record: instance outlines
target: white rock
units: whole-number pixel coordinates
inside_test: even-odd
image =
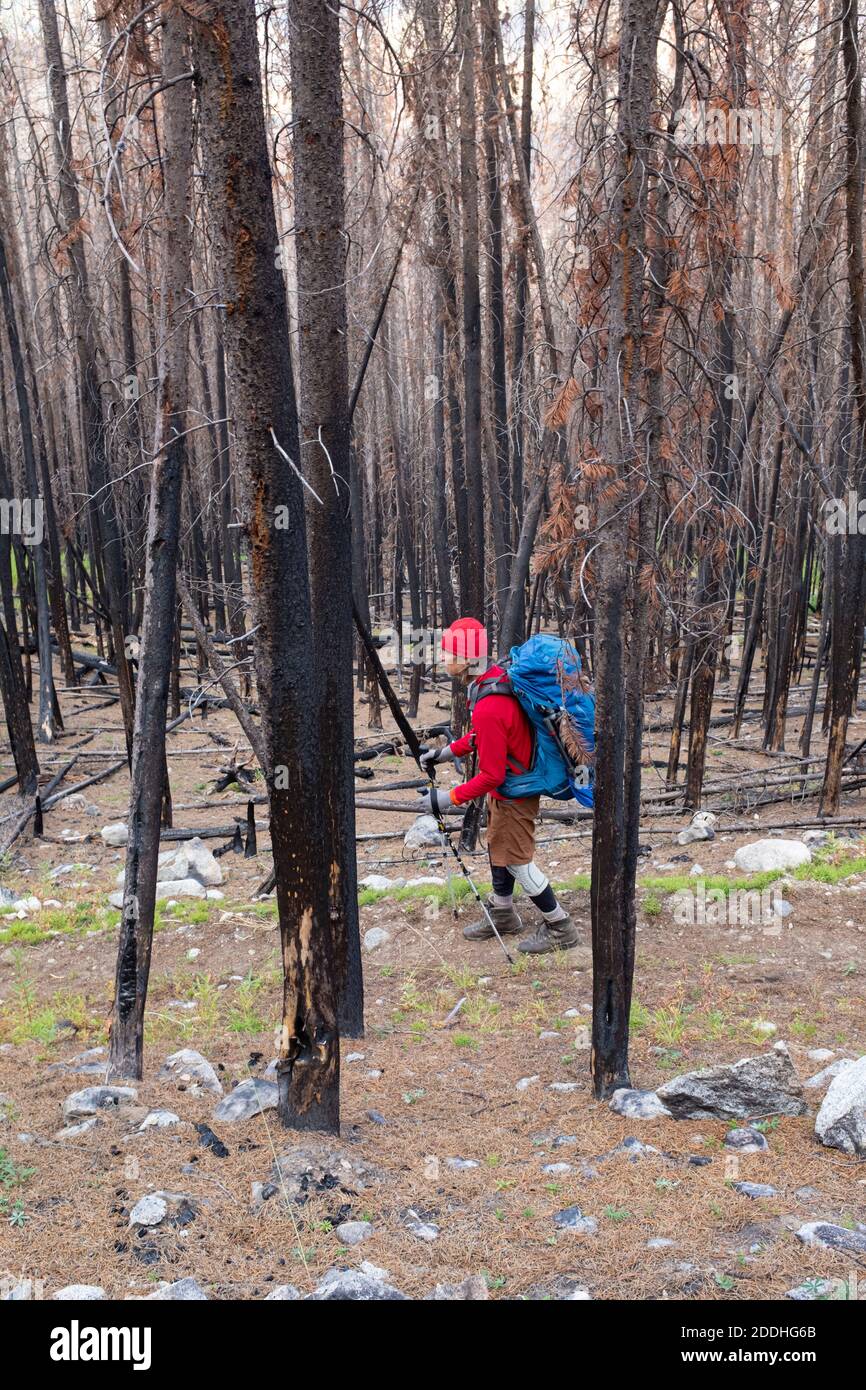
[[[200,956],[201,952],[200,948],[190,948],[186,954],[186,959],[189,961],[195,961]]]
[[[139,1127],[139,1133],[151,1128],[165,1128],[181,1122],[180,1117],[170,1110],[158,1109],[150,1112],[144,1119]]]
[[[158,880],[180,880],[194,878],[207,887],[216,887],[222,885],[224,878],[219,862],[199,837],[193,837],[174,850],[165,852],[159,855]]]
[[[811,862],[812,855],[808,847],[799,840],[775,839],[763,839],[739,848],[733,856],[737,868],[744,872],[757,873],[798,867]]]
[[[73,1284],[57,1290],[51,1297],[56,1301],[96,1301],[105,1299],[106,1295],[104,1289],[98,1286],[78,1284]]]
[[[248,1077],[221,1099],[214,1111],[214,1119],[223,1123],[244,1121],[268,1109],[276,1109],[278,1102],[278,1087],[276,1083],[258,1078]]]
[[[411,848],[421,848],[431,846],[440,846],[445,842],[434,817],[429,815],[423,815],[416,818],[412,825],[404,836],[404,846]]]
[[[373,1226],[369,1221],[345,1221],[336,1227],[334,1233],[343,1245],[352,1246],[359,1244],[373,1235]]]
[[[697,812],[693,817],[690,825],[677,835],[677,843],[682,846],[699,841],[712,840],[715,836],[714,826],[717,818],[712,812]]]
[[[834,1079],[853,1065],[852,1060],[847,1058],[839,1058],[805,1081],[804,1089],[820,1089],[829,1085]]]
[[[842,1071],[833,1080],[816,1118],[815,1132],[823,1144],[860,1157],[866,1156],[866,1056],[863,1056]]]
[[[225,895],[222,891],[216,888],[208,888],[206,892],[206,898],[210,900],[224,900]]]
[[[825,1048],[816,1048],[808,1051],[806,1055],[809,1060],[815,1063],[830,1062],[836,1055],[833,1050]]]
[[[100,1111],[115,1109],[135,1102],[138,1093],[134,1088],[104,1085],[84,1088],[69,1095],[63,1102],[62,1111],[65,1120],[72,1120],[94,1116]]]
[[[171,1079],[191,1090],[195,1094],[206,1092],[219,1096],[223,1096],[223,1088],[213,1067],[200,1053],[192,1049],[181,1049],[168,1057],[156,1078],[162,1080]]]
[[[208,1296],[194,1278],[188,1277],[169,1284],[165,1284],[157,1291],[147,1296],[149,1301],[208,1301]]]
[[[150,1227],[160,1224],[166,1216],[168,1209],[168,1203],[162,1195],[157,1193],[144,1195],[134,1206],[129,1217],[129,1226],[139,1226]]]
[[[122,822],[118,822],[103,827],[100,833],[103,841],[107,846],[118,847],[126,844],[128,837],[128,830],[126,824]]]
[[[267,1295],[264,1301],[292,1301],[299,1300],[301,1296],[298,1290],[293,1285],[278,1285]]]
[[[624,1088],[615,1090],[608,1106],[613,1112],[629,1118],[642,1119],[652,1119],[671,1115],[671,1113],[655,1092]]]
[[[540,1075],[532,1075],[520,1079],[516,1084],[516,1089],[519,1091],[524,1091],[540,1080]]]
[[[57,1132],[53,1136],[55,1140],[60,1142],[70,1139],[79,1137],[95,1127],[99,1122],[97,1115],[90,1118],[69,1126]]]
[[[372,951],[379,947],[390,939],[389,933],[382,928],[375,927],[366,931],[364,935],[363,942],[365,950]]]
[[[376,874],[370,874],[360,880],[360,886],[369,889],[376,891],[387,891],[394,887],[394,883],[384,875]]]
[[[446,879],[442,877],[433,875],[421,876],[407,880],[406,886],[412,887],[417,886],[442,886],[446,883]]]

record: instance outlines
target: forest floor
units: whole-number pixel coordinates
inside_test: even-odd
[[[506,962],[496,943],[466,943],[461,934],[474,909],[461,881],[361,894],[362,933],[382,927],[387,937],[365,953],[366,1034],[342,1043],[342,1136],[325,1148],[279,1127],[274,1110],[239,1124],[213,1121],[214,1102],[156,1076],[167,1055],[194,1047],[216,1067],[224,1088],[263,1071],[272,1056],[281,999],[275,903],[254,896],[271,863],[262,831],[257,860],[225,854],[223,900],[185,900],[159,907],[149,999],[145,1074],[134,1101],[77,1138],[57,1140],[65,1096],[100,1079],[58,1066],[105,1041],[113,990],[118,914],[106,906],[124,855],[101,841],[100,827],[126,818],[128,783],[123,772],[83,793],[96,812],[62,802],[45,814],[45,839],[16,841],[0,875],[3,886],[39,898],[43,908],[0,920],[0,1272],[43,1280],[45,1296],[70,1283],[99,1284],[113,1298],[148,1294],[161,1281],[194,1276],[213,1298],[261,1298],[280,1283],[308,1292],[330,1267],[379,1266],[406,1295],[426,1298],[438,1284],[481,1274],[492,1297],[559,1297],[574,1283],[596,1298],[776,1299],[810,1278],[853,1279],[855,1258],[800,1243],[794,1233],[809,1220],[866,1228],[866,1166],[818,1143],[812,1127],[823,1089],[808,1090],[810,1115],[765,1121],[768,1153],[732,1155],[723,1150],[724,1122],[624,1119],[592,1098],[588,1044],[591,1007],[589,837],[562,839],[563,827],[544,825],[539,855],[580,927],[582,944],[568,954]],[[632,1084],[651,1089],[681,1072],[754,1054],[784,1039],[802,1080],[825,1066],[807,1054],[820,1047],[846,1058],[866,1053],[866,831],[839,835],[806,866],[772,883],[727,869],[736,848],[818,809],[810,800],[724,813],[714,841],[681,847],[650,827],[683,828],[690,817],[647,818],[641,860],[631,1058]],[[238,736],[228,711],[211,712],[206,724],[189,720],[168,738],[176,826],[213,826],[245,815],[245,798],[211,789]],[[794,910],[779,925],[678,922],[671,890],[691,886],[696,863],[706,883],[779,890]],[[305,1201],[253,1200],[252,1184],[267,1183],[276,1157],[299,1145],[346,1158],[346,1183],[310,1187]],[[96,729],[65,787],[106,765],[89,755],[123,750],[118,707],[87,713],[99,696],[61,695],[68,728],[46,773],[68,761],[66,748]],[[425,850],[406,862],[400,838],[361,845],[359,875],[447,877],[446,862]],[[153,1189],[188,1194],[196,1208],[190,1224],[136,1236],[127,1223],[133,1203]],[[757,750],[734,749],[714,742],[712,776],[779,767]],[[377,783],[414,776],[412,762],[387,754],[357,795],[374,795]],[[409,828],[408,814],[360,810],[359,833]],[[593,1236],[558,1229],[553,1216],[575,1203],[599,1224]],[[359,1246],[342,1246],[334,1228],[345,1220],[370,1221],[373,1232]],[[666,734],[647,739],[645,785],[662,775],[650,762],[667,758]],[[164,1129],[137,1127],[151,1108],[173,1109],[181,1123]],[[212,1124],[230,1152],[224,1158],[202,1145],[194,1124]],[[752,1200],[733,1189],[734,1179],[770,1183],[778,1195]],[[443,719],[444,696],[424,695],[419,725]],[[659,1151],[635,1156],[616,1147],[632,1136]],[[411,1233],[412,1214],[439,1229],[433,1241]],[[855,818],[866,809],[855,792],[843,808]],[[472,862],[482,885],[487,880],[481,855]],[[367,736],[366,713],[359,705],[357,732]]]

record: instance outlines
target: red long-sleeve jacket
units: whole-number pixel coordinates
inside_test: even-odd
[[[478,702],[472,714],[470,732],[449,745],[457,758],[468,754],[473,747],[478,751],[478,775],[452,789],[451,798],[455,804],[462,804],[487,794],[497,799],[505,799],[498,790],[508,771],[528,770],[532,754],[532,737],[529,722],[517,699],[509,695],[489,695]],[[506,671],[494,664],[479,679],[484,680],[503,677]]]

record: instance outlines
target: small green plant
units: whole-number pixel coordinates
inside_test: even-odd
[[[615,1207],[611,1205],[606,1205],[603,1210],[603,1214],[610,1220],[616,1222],[621,1222],[627,1220],[632,1214],[628,1209]]]
[[[735,1286],[735,1281],[731,1276],[715,1273],[714,1278],[716,1283],[723,1291],[728,1292],[732,1290]]]
[[[661,915],[662,911],[662,905],[658,897],[654,894],[648,894],[643,901],[643,909],[644,915],[651,918],[655,918]]]
[[[455,1047],[462,1048],[477,1049],[479,1045],[476,1040],[469,1035],[465,1034],[456,1034],[453,1039]]]

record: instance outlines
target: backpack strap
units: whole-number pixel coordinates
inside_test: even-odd
[[[505,695],[519,701],[511,683],[507,670],[504,676],[478,680],[473,683],[470,689],[468,702],[471,715],[479,701],[491,695]],[[518,774],[524,773],[528,770],[515,758],[508,758],[507,764],[508,771]],[[535,731],[530,720],[529,725],[534,759],[535,742]]]
[[[487,679],[480,679],[472,683],[469,694],[468,704],[471,712],[480,700],[490,695],[505,695],[516,699],[508,674],[502,677],[491,677]]]

